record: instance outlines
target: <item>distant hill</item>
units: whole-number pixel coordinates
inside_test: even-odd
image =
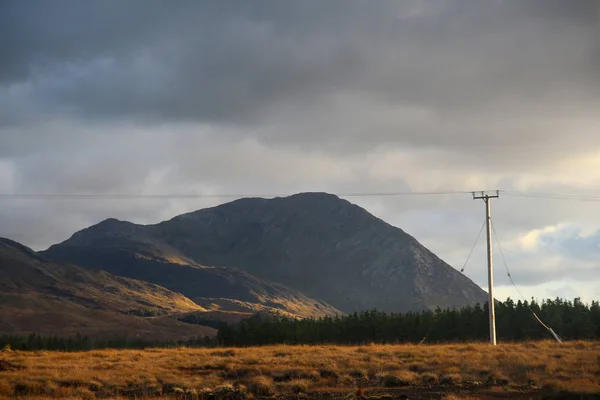
[[[7,239],[0,238],[0,333],[24,334],[32,332],[49,335],[73,335],[78,332],[98,336],[127,335],[131,337],[139,336],[158,339],[184,338],[216,334],[215,329],[203,326],[193,326],[179,322],[169,315],[182,313],[201,312],[207,311],[182,295],[150,283],[116,276],[100,271],[91,271],[71,265],[62,265],[51,262],[24,246]],[[154,314],[155,318],[139,318],[144,312]]]
[[[303,193],[287,197],[271,199],[248,198],[182,215],[155,225],[144,226],[111,219],[76,233],[70,239],[43,252],[44,256],[62,262],[71,262],[88,268],[103,269],[116,274],[146,280],[180,292],[191,298],[219,298],[266,305],[294,312],[331,314],[334,310],[329,304],[344,312],[376,308],[383,311],[396,312],[442,307],[457,307],[486,301],[486,293],[469,279],[448,265],[407,233],[373,216],[363,209],[333,195],[322,193]]]
[[[161,239],[154,236],[148,228],[112,219],[110,219],[77,233],[67,242],[54,246],[40,254],[58,262],[74,264],[91,269],[108,271],[113,274],[154,283],[183,294],[195,302],[213,310],[218,309],[234,311],[275,313],[300,317],[314,317],[333,316],[342,312],[323,302],[314,299],[281,284],[256,277],[245,271],[230,267],[201,265]]]

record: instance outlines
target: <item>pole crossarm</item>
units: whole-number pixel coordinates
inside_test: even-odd
[[[474,201],[475,200],[482,199],[487,201],[487,199],[494,198],[499,198],[499,190],[496,190],[494,195],[491,195],[484,191],[478,192],[472,192]],[[476,193],[478,193],[481,195],[476,195]]]

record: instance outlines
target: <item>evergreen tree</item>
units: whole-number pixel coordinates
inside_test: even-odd
[[[487,341],[489,332],[488,317],[488,303],[456,309],[442,309],[438,307],[432,311],[424,311],[419,313],[391,314],[370,310],[342,316],[298,320],[287,318],[255,316],[234,325],[223,325],[219,330],[218,339],[219,345],[234,346],[277,344],[308,344],[331,343],[345,344],[421,342],[424,338],[428,342],[448,342]],[[539,303],[533,299],[529,302],[520,300],[516,302],[509,298],[504,302],[496,302],[496,322],[498,339],[505,341],[516,341],[552,338],[549,332],[538,322],[533,313],[543,320],[565,339],[600,339],[600,304],[594,302],[589,306],[584,304],[578,299],[572,302],[559,299],[543,301]]]
[[[45,350],[78,351],[107,348],[133,348],[189,346],[193,347],[265,345],[270,344],[316,344],[327,343],[359,345],[372,342],[379,343],[420,343],[424,338],[426,343],[447,342],[488,341],[488,303],[456,309],[437,309],[419,312],[397,313],[386,313],[375,310],[368,310],[343,316],[329,317],[314,319],[301,319],[255,315],[236,324],[219,323],[217,338],[192,338],[187,341],[159,341],[119,337],[110,339],[94,338],[78,333],[72,337],[43,336],[33,332],[24,336],[0,335],[0,349],[7,345],[16,350]],[[498,341],[518,341],[553,338],[550,334],[534,317],[533,312],[565,340],[600,340],[600,302],[594,301],[589,305],[583,303],[579,298],[569,301],[558,298],[545,300],[539,303],[533,299],[529,302],[520,300],[515,302],[509,298],[496,304],[496,322]],[[204,323],[202,319],[183,318],[182,321],[190,323]]]

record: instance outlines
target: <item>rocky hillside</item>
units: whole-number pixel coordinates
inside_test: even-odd
[[[302,317],[315,317],[332,316],[343,313],[330,305],[307,296],[282,284],[259,278],[243,270],[224,266],[207,266],[196,262],[154,234],[150,228],[111,219],[75,234],[68,242],[52,247],[41,254],[57,262],[74,264],[90,269],[107,271],[113,274],[154,283],[183,294],[197,303],[211,309],[240,311],[278,313]]]
[[[47,250],[43,254],[51,259],[76,263],[82,266],[106,270],[116,274],[147,280],[180,292],[191,298],[217,297],[254,302],[258,299],[269,305],[280,306],[281,291],[290,287],[296,290],[294,299],[301,298],[303,309],[307,302],[328,313],[328,303],[345,312],[374,308],[397,312],[429,308],[460,306],[487,301],[482,289],[440,259],[407,233],[373,216],[363,209],[335,196],[322,193],[304,193],[288,197],[271,199],[248,198],[182,215],[155,225],[142,226],[115,220],[108,220],[77,233],[70,239]],[[262,280],[279,283],[261,291]]]
[[[90,271],[76,266],[53,263],[26,247],[7,239],[0,238],[0,333],[24,333],[35,332],[43,334],[71,335],[78,332],[95,335],[106,336],[118,334],[141,335],[146,338],[184,338],[202,335],[214,335],[214,329],[180,323],[168,315],[195,312],[205,312],[206,310],[182,295],[150,283],[116,276],[100,271]],[[155,318],[140,318],[145,314],[155,315]]]

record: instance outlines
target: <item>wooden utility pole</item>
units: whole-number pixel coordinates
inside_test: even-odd
[[[487,242],[488,279],[488,286],[489,298],[488,302],[489,314],[489,320],[490,342],[492,345],[496,345],[495,313],[494,307],[493,284],[492,252],[492,237],[491,214],[490,199],[499,197],[499,191],[496,191],[496,195],[489,195],[482,191],[479,196],[473,191],[473,200],[480,199],[484,200],[486,207]]]

